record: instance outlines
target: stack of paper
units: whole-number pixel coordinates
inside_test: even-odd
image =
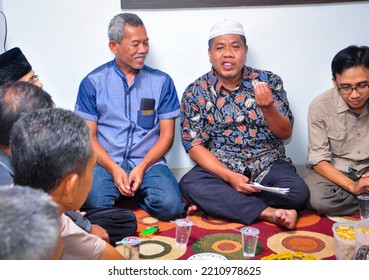
[[[289,188],[284,188],[270,187],[264,186],[256,182],[252,182],[254,183],[247,183],[247,185],[252,187],[256,189],[259,189],[264,191],[275,192],[273,193],[287,194],[289,192]]]

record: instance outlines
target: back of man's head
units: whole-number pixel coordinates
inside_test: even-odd
[[[19,82],[12,82],[8,83],[1,88],[0,89],[0,124],[1,122],[0,130],[0,145],[7,147],[9,146],[10,133],[13,126],[23,113],[33,111],[36,109],[47,108],[51,108],[55,106],[50,95],[40,87],[27,82]]]
[[[14,168],[14,183],[25,186],[29,186],[42,189],[46,192],[50,192],[59,185],[66,176],[73,173],[78,174],[82,174],[85,170],[92,151],[90,146],[89,129],[84,120],[73,112],[68,110],[52,108],[38,110],[25,114],[14,124],[10,139],[12,157]]]
[[[42,191],[26,187],[17,186],[11,187],[0,187],[0,259],[5,260],[44,260],[52,258],[58,246],[58,241],[60,230],[58,207],[51,197]]]

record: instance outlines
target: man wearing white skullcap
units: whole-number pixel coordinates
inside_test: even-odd
[[[246,37],[242,26],[239,22],[229,19],[225,19],[217,23],[211,28],[209,36],[209,40],[213,39],[213,38],[221,35],[230,34],[237,34]]]
[[[297,218],[297,211],[305,210],[309,195],[308,187],[296,173],[296,169],[286,154],[283,141],[292,135],[293,117],[281,78],[272,72],[253,68],[245,65],[248,48],[244,31],[242,25],[237,21],[226,19],[215,24],[210,30],[208,54],[212,69],[189,85],[183,94],[181,106],[181,129],[183,144],[187,153],[196,164],[180,181],[180,187],[183,194],[188,201],[198,206],[209,215],[238,223],[251,224],[256,220],[264,220],[289,229],[295,228]],[[286,192],[282,194],[273,192],[261,191],[254,183],[281,188]]]

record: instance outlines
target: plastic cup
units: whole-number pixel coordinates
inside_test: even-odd
[[[360,215],[361,219],[365,219],[369,218],[369,195],[367,194],[362,194],[357,196],[359,207]]]
[[[350,260],[355,259],[355,237],[356,236],[347,234],[346,236],[339,235],[337,231],[340,227],[348,227],[352,230],[356,230],[355,229],[356,222],[337,222],[333,224],[332,229],[334,236],[334,253],[337,260]]]
[[[255,256],[258,239],[260,231],[257,229],[253,227],[245,227],[241,229],[242,238],[243,252],[244,257],[249,258],[251,258]]]
[[[176,225],[176,246],[181,248],[186,247],[190,236],[193,223],[190,220],[186,219],[178,219],[175,221]]]
[[[355,230],[355,244],[356,254],[362,246],[369,246],[369,219],[364,219],[357,222],[356,221]]]
[[[123,246],[123,251],[124,257],[128,260],[139,260],[139,252],[141,240],[139,237],[134,236],[131,236],[123,238],[121,243]]]

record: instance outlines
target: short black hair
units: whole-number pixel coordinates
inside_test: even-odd
[[[369,70],[369,46],[360,46],[352,45],[338,52],[333,59],[331,64],[332,76],[335,80],[337,74],[340,75],[346,70],[358,66],[363,66]]]
[[[50,108],[54,107],[54,102],[49,94],[41,88],[31,83],[20,81],[13,82],[9,82],[0,88],[0,145],[7,147],[9,146],[10,133],[14,124],[20,117],[24,113],[43,108]]]

